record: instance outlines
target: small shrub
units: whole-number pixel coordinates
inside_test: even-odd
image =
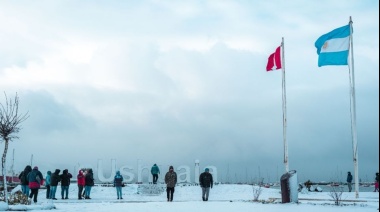
[[[335,205],[340,205],[342,200],[343,188],[337,187],[331,187],[331,189],[329,195],[334,201],[335,203]]]
[[[254,199],[252,200],[257,201],[258,201],[259,197],[261,194],[262,190],[261,186],[252,186],[253,190],[253,195]]]
[[[24,194],[20,191],[18,191],[14,193],[9,195],[8,198],[8,204],[11,205],[17,205],[21,204],[23,205],[27,205],[29,204],[28,197],[28,196]]]

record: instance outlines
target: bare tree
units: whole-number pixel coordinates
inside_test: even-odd
[[[10,97],[9,99],[5,93],[5,104],[0,103],[0,136],[4,143],[4,151],[2,157],[1,164],[3,179],[3,184],[4,198],[5,202],[8,202],[7,192],[6,169],[6,159],[8,148],[9,142],[14,139],[18,139],[17,134],[21,129],[20,124],[24,121],[29,117],[28,113],[20,114],[18,110],[19,108],[19,99],[17,93],[13,101]]]

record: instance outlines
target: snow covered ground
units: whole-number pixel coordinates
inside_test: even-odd
[[[94,186],[91,192],[91,200],[77,200],[77,185],[71,185],[69,191],[69,200],[64,200],[60,199],[60,187],[58,187],[56,196],[58,200],[48,200],[45,198],[46,190],[40,188],[38,203],[26,206],[24,205],[10,205],[9,210],[22,210],[45,211],[55,208],[56,212],[71,211],[89,212],[104,211],[110,211],[115,212],[119,211],[148,212],[153,211],[158,212],[162,211],[169,212],[192,212],[215,211],[222,212],[245,211],[278,211],[285,212],[304,211],[313,212],[317,211],[332,212],[345,212],[354,211],[358,212],[373,211],[377,211],[379,207],[379,192],[360,192],[358,200],[353,192],[343,192],[342,197],[342,203],[339,207],[335,205],[330,196],[330,192],[318,192],[298,193],[299,202],[282,204],[281,199],[280,188],[263,188],[259,198],[260,202],[253,202],[253,186],[247,185],[216,185],[211,189],[210,194],[209,201],[205,202],[201,200],[201,191],[200,186],[180,185],[175,188],[174,198],[173,202],[166,202],[166,191],[156,195],[152,195],[141,189],[141,185],[133,184],[128,184],[123,190],[123,200],[117,200],[116,195],[116,189],[113,187]],[[7,210],[8,206],[4,203],[0,203],[0,210]],[[17,186],[14,191],[19,190]]]

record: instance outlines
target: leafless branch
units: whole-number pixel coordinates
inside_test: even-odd
[[[258,186],[254,186],[253,184],[252,189],[253,187],[253,193],[254,199],[252,200],[257,201],[258,201],[260,195],[262,191],[262,189],[260,185]]]
[[[23,114],[19,114],[19,99],[17,95],[17,94],[13,101],[10,97],[9,99],[5,93],[5,100],[6,98],[5,105],[1,103],[0,104],[0,137],[5,141],[10,141],[19,137],[17,135],[21,128],[20,124],[24,121],[29,118],[29,117],[28,113]]]

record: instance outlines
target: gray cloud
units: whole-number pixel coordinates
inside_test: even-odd
[[[17,170],[21,170],[31,159],[43,169],[72,168],[78,164],[95,167],[98,159],[117,159],[118,166],[135,163],[139,159],[148,165],[154,164],[193,165],[195,159],[200,159],[201,166],[212,165],[218,166],[221,180],[241,181],[263,177],[274,181],[284,172],[281,95],[281,71],[265,72],[267,57],[280,44],[281,36],[285,36],[285,45],[289,157],[290,168],[298,170],[300,180],[334,180],[347,171],[353,171],[349,97],[348,72],[346,67],[318,67],[314,42],[320,35],[347,22],[349,14],[354,16],[355,68],[360,177],[372,176],[378,169],[379,66],[378,61],[378,25],[371,25],[378,13],[368,1],[355,5],[341,7],[342,17],[338,18],[331,14],[331,8],[338,8],[337,2],[333,1],[334,7],[322,7],[320,2],[284,10],[269,3],[250,3],[238,1],[196,3],[190,2],[171,4],[147,1],[141,3],[114,5],[90,5],[82,14],[75,10],[71,2],[50,3],[38,6],[19,6],[3,3],[5,15],[15,25],[0,24],[0,32],[6,32],[0,42],[6,48],[0,49],[0,55],[7,55],[0,62],[0,88],[10,96],[17,92],[20,96],[22,111],[29,111],[30,117],[24,124],[18,140],[13,141],[9,149],[15,148]],[[25,15],[14,16],[10,11],[25,10]],[[26,48],[12,48],[13,44],[21,45]],[[317,20],[315,13],[326,15]],[[71,16],[64,15],[71,9]]]

